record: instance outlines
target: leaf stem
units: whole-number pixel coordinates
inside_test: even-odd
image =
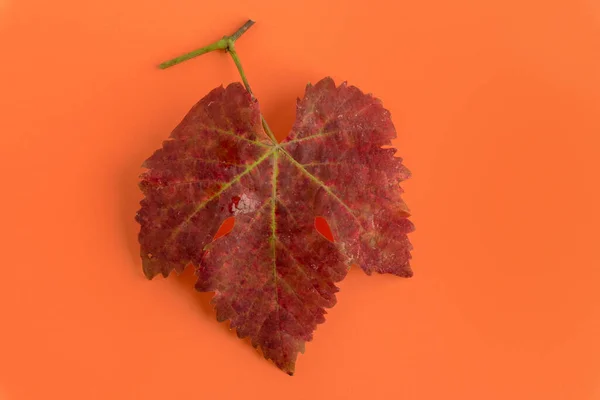
[[[165,69],[204,54],[218,50],[225,50],[230,54],[237,68],[245,88],[249,93],[253,99],[255,98],[242,66],[241,62],[235,48],[235,41],[241,37],[255,22],[253,20],[249,20],[230,36],[225,36],[221,39],[213,43],[162,63],[159,66],[160,69]],[[261,120],[264,130],[275,145],[279,145],[273,133],[269,127],[265,119],[261,113]]]
[[[263,128],[267,134],[276,146],[279,147],[279,144],[275,136],[268,125],[267,122],[262,114],[261,115],[261,119],[263,127]]]
[[[173,66],[188,60],[207,53],[217,50],[225,50],[228,46],[228,42],[226,38],[224,38],[207,46],[197,49],[193,51],[167,61],[160,64],[159,67],[161,69],[165,69]]]
[[[230,46],[232,47],[234,42],[246,32],[255,22],[249,19],[246,23],[230,36],[225,36],[219,40],[213,43],[180,56],[159,64],[159,68],[164,69],[171,67],[180,63],[215,50],[227,50]]]
[[[230,39],[230,42],[226,50],[231,56],[237,68],[243,83],[246,89],[250,94],[253,98],[255,97],[252,91],[244,71],[240,60],[235,49],[234,40]]]

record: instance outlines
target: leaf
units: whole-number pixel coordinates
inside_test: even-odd
[[[289,136],[280,144],[272,143],[263,128],[258,104],[239,82],[215,89],[194,106],[159,149],[143,165],[148,169],[141,177],[140,187],[145,195],[136,218],[141,225],[139,238],[145,275],[151,279],[159,273],[166,277],[173,270],[180,272],[190,263],[197,267],[197,290],[215,293],[213,300],[219,321],[229,320],[240,338],[246,337],[282,370],[293,375],[298,352],[304,352],[305,341],[310,341],[317,324],[324,322],[325,309],[336,304],[337,282],[343,279],[352,263],[356,263],[367,273],[389,273],[404,277],[413,276],[409,263],[411,246],[407,236],[414,228],[408,219],[409,211],[402,199],[399,184],[411,174],[394,155],[397,149],[387,148],[396,134],[389,113],[376,98],[344,83],[337,87],[331,78],[325,78],[313,86],[308,85],[303,99],[298,101],[296,121]],[[329,225],[334,241],[330,241],[315,229],[316,217],[323,217]],[[213,240],[222,222],[233,215],[235,222],[229,234]]]

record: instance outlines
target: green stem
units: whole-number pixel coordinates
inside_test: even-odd
[[[215,50],[226,50],[251,27],[255,22],[249,19],[246,23],[230,36],[225,36],[218,41],[201,48],[193,51],[160,64],[158,68],[165,69],[171,67],[180,63]]]
[[[180,63],[204,54],[217,50],[225,50],[228,46],[228,42],[226,38],[222,39],[209,45],[172,59],[162,63],[159,66],[160,69],[165,69],[171,67]]]
[[[263,115],[261,113],[261,119],[263,127],[263,128],[267,134],[273,142],[275,144],[278,146],[278,142],[275,136],[269,127]]]
[[[250,87],[249,83],[247,79],[240,60],[235,49],[234,40],[230,39],[230,41],[227,51],[231,56],[237,68],[243,83],[246,89],[251,95],[254,99],[254,95]]]
[[[245,88],[253,98],[255,98],[245,74],[240,60],[235,49],[235,41],[245,33],[255,22],[249,19],[243,26],[239,28],[236,32],[229,36],[225,36],[221,39],[213,43],[160,64],[158,68],[165,69],[173,66],[206,53],[218,50],[225,50],[230,54],[237,68]],[[265,131],[274,144],[278,143],[273,133],[269,127],[264,117],[261,115],[262,124]]]

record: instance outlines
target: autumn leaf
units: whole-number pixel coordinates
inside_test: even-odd
[[[286,139],[278,144],[265,129],[257,101],[240,82],[214,89],[194,106],[159,149],[145,163],[140,185],[145,197],[136,218],[141,226],[139,237],[144,273],[150,279],[159,274],[167,277],[173,270],[180,272],[190,264],[195,265],[197,277],[196,290],[214,293],[213,302],[219,322],[228,320],[240,338],[246,337],[282,370],[293,375],[298,354],[311,339],[318,324],[324,322],[325,309],[336,304],[337,282],[343,279],[352,264],[357,264],[368,274],[375,272],[411,277],[411,245],[406,235],[414,230],[398,184],[410,176],[390,144],[396,133],[389,113],[376,98],[344,83],[336,87],[332,78],[326,78],[313,85],[308,85],[303,99],[298,100],[296,121]],[[315,229],[316,217],[324,217],[335,240],[330,241]],[[213,239],[223,221],[235,217],[233,229],[224,236]]]

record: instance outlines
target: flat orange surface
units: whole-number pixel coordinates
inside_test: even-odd
[[[0,171],[1,177],[0,400],[91,399],[312,399],[501,400],[512,399],[575,400],[600,399],[600,186],[600,4],[595,0],[320,1],[161,1],[0,0]],[[295,377],[286,376],[216,319],[207,294],[194,293],[192,273],[147,281],[142,274],[134,217],[141,195],[137,185],[141,162],[157,148],[192,105],[213,88],[239,79],[232,61],[225,53],[212,53],[161,72],[156,64],[233,32],[249,17],[258,21],[236,45],[251,83],[272,128],[281,139],[293,123],[296,99],[307,84],[330,74],[338,83],[344,80],[382,99],[397,126],[399,152],[414,175],[403,185],[417,230],[412,235],[415,277],[367,276],[354,267],[341,285],[338,301],[298,362]]]

